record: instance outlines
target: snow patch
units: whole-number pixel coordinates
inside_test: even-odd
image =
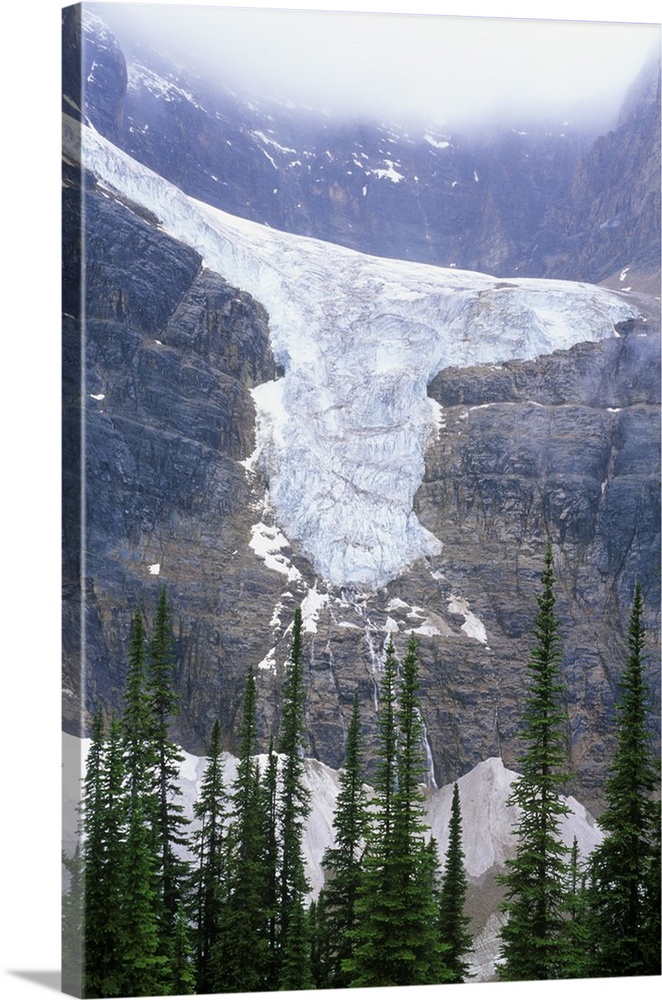
[[[494,757],[484,761],[457,779],[462,819],[462,843],[466,871],[470,879],[477,879],[493,868],[503,869],[505,859],[514,857],[516,849],[515,830],[519,817],[517,808],[506,804],[517,774],[505,768],[500,758]],[[304,828],[303,847],[307,876],[313,888],[309,898],[316,898],[324,883],[322,860],[325,850],[333,845],[333,819],[340,787],[340,773],[317,760],[306,759],[303,780],[310,793],[311,811]],[[63,789],[63,848],[72,856],[77,841],[78,805],[81,790],[77,775],[82,773],[91,742],[63,733],[63,759],[65,763]],[[560,823],[561,838],[569,849],[576,837],[581,856],[585,858],[604,839],[600,829],[590,813],[575,798],[561,798],[571,811]],[[453,783],[438,788],[426,787],[426,820],[437,843],[440,862],[444,859],[448,846]],[[496,934],[499,918],[495,915],[487,919],[482,935],[477,938],[476,951],[472,957],[479,981],[485,981],[492,975],[499,948]],[[207,763],[206,758],[186,753],[180,771],[180,784],[185,814],[193,821],[193,804],[197,799]],[[228,753],[223,753],[223,777],[226,788],[231,788],[237,772],[237,759]],[[257,757],[261,775],[266,771],[267,755]],[[368,798],[373,789],[367,788]]]
[[[404,179],[404,175],[398,172],[395,167],[400,165],[386,159],[384,162],[387,164],[386,168],[376,168],[370,171],[371,173],[379,178],[387,179],[393,183],[398,183]]]
[[[265,563],[268,568],[286,576],[289,582],[300,581],[302,578],[300,573],[287,557],[283,555],[282,550],[290,547],[288,540],[278,527],[258,522],[251,527],[251,538],[249,546]]]
[[[317,588],[317,583],[315,587],[308,590],[308,592],[301,605],[303,628],[305,632],[313,633],[317,633],[317,625],[319,613],[324,607],[328,605],[329,595],[325,593],[318,593]]]
[[[437,626],[426,620],[422,625],[407,631],[413,634],[428,636],[442,635],[442,631]]]
[[[274,646],[269,651],[265,657],[258,664],[257,671],[267,671],[276,674],[276,661],[275,656],[276,650]]]
[[[386,606],[386,611],[390,611],[410,609],[411,606],[399,598],[392,598]]]
[[[430,134],[425,132],[424,138],[429,144],[438,149],[442,149],[450,147],[450,143],[447,139],[439,140],[437,139]]]
[[[160,575],[160,568],[161,568],[159,563],[149,565],[148,570],[151,575]]]
[[[484,645],[487,645],[487,637],[485,627],[478,617],[470,611],[468,602],[463,598],[452,595],[448,601],[448,607],[449,613],[462,615],[465,619],[460,629],[468,636],[474,639]]]

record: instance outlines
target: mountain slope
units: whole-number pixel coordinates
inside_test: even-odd
[[[71,14],[66,22],[65,37],[82,47],[84,93],[77,102],[85,119],[125,151],[192,196],[231,213],[290,232],[312,236],[373,254],[506,275],[544,276],[596,282],[615,279],[627,266],[629,286],[657,295],[660,271],[660,59],[644,67],[611,131],[597,137],[567,120],[573,114],[561,111],[555,119],[497,123],[479,133],[443,133],[437,128],[405,128],[393,123],[347,120],[290,108],[214,86],[179,67],[175,70],[152,50],[122,51],[101,20],[85,11],[82,27]]]
[[[516,665],[524,662],[544,541],[550,535],[556,542],[565,633],[573,762],[585,797],[598,796],[609,746],[609,718],[633,579],[643,574],[654,629],[658,579],[650,555],[659,546],[657,382],[649,376],[659,364],[659,339],[649,301],[562,282],[509,280],[374,258],[256,226],[193,201],[89,130],[83,130],[85,165],[99,177],[86,194],[93,230],[88,245],[89,427],[112,425],[112,435],[88,433],[91,461],[117,492],[90,492],[88,582],[95,669],[88,710],[100,696],[118,704],[129,605],[146,602],[162,580],[174,589],[181,661],[181,737],[190,750],[204,745],[211,722],[220,714],[229,746],[235,738],[235,715],[248,663],[259,665],[262,733],[277,722],[288,625],[295,606],[303,603],[309,643],[308,740],[316,757],[338,766],[344,721],[357,683],[366,709],[366,729],[375,729],[374,701],[386,637],[418,633],[432,782],[444,783],[494,753],[514,761],[523,692]],[[223,283],[214,270],[260,298],[270,312],[268,336],[260,307],[227,286],[221,302],[203,291]],[[150,427],[150,451],[132,433],[136,411]],[[69,157],[79,156],[77,128],[65,121]],[[180,284],[173,282],[172,256],[191,260]],[[507,360],[570,346],[528,363]],[[116,244],[119,268],[108,259],[108,247]],[[160,293],[167,272],[170,305]],[[245,353],[248,369],[241,375],[236,362]],[[126,241],[117,237],[132,219]]]

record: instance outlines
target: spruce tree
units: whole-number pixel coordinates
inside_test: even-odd
[[[391,934],[392,904],[388,882],[393,849],[394,803],[397,786],[397,706],[396,699],[397,663],[392,638],[389,639],[379,695],[378,734],[379,753],[374,785],[375,794],[368,830],[367,846],[356,901],[356,927],[349,937],[352,947],[350,956],[343,961],[342,969],[349,979],[349,985],[353,987],[394,985],[390,972],[383,963],[383,944]]]
[[[178,911],[182,902],[183,885],[188,875],[188,866],[182,858],[182,849],[188,846],[186,828],[188,824],[181,801],[181,790],[178,783],[180,766],[184,759],[181,749],[170,739],[170,724],[177,711],[178,700],[174,690],[175,657],[170,608],[164,587],[160,592],[149,650],[148,671],[148,684],[154,729],[152,738],[155,756],[155,782],[156,814],[153,821],[161,867],[161,926],[165,950],[169,949]]]
[[[332,970],[336,964],[337,954],[337,938],[332,937],[329,927],[328,913],[326,903],[326,890],[323,886],[319,893],[317,900],[312,900],[308,910],[308,916],[311,956],[311,973],[316,989],[331,988]]]
[[[578,843],[575,836],[571,850],[568,873],[565,920],[561,935],[560,943],[561,965],[558,977],[575,979],[584,978],[590,975],[590,956],[591,946],[587,908],[586,869],[580,858]]]
[[[443,958],[446,969],[445,982],[461,983],[465,981],[469,974],[469,967],[465,957],[472,949],[472,940],[467,931],[469,920],[464,911],[467,891],[467,882],[462,844],[462,827],[459,788],[456,782],[453,787],[453,794],[449,827],[449,841],[444,864],[442,887],[439,899],[440,914],[439,923],[440,936],[444,949]]]
[[[130,807],[140,796],[143,801],[143,810],[156,812],[156,800],[150,809],[147,802],[149,794],[154,791],[156,759],[154,707],[147,686],[147,639],[143,617],[140,609],[136,609],[132,621],[129,641],[128,662],[129,666],[124,697],[123,728],[125,771],[129,791]]]
[[[499,978],[506,980],[541,980],[558,978],[562,967],[560,939],[564,921],[565,887],[568,869],[567,850],[560,837],[559,820],[569,811],[560,798],[560,793],[570,776],[567,770],[567,716],[563,701],[559,624],[556,617],[552,550],[548,544],[545,555],[541,594],[537,596],[538,610],[535,625],[535,643],[528,666],[529,688],[523,719],[523,742],[525,748],[519,760],[520,777],[516,780],[508,802],[518,808],[520,817],[517,828],[518,845],[515,858],[506,862],[507,873],[499,880],[506,886],[504,905],[508,920],[501,932],[503,961],[499,968]]]
[[[191,934],[184,908],[181,908],[177,913],[170,960],[168,964],[168,978],[169,990],[167,995],[177,996],[184,995],[192,995],[196,993],[196,976],[195,967],[192,956]]]
[[[94,721],[91,747],[88,757],[82,807],[83,815],[83,857],[85,892],[84,915],[84,987],[86,995],[111,997],[123,994],[118,976],[123,944],[121,926],[122,891],[125,862],[124,854],[126,805],[123,793],[123,771],[120,721],[113,717],[106,732],[102,710],[98,710]]]
[[[307,990],[315,988],[312,970],[310,931],[308,917],[305,909],[302,891],[298,888],[293,891],[288,903],[288,913],[280,963],[279,980],[279,991]]]
[[[124,700],[123,725],[123,758],[125,771],[127,822],[128,829],[122,883],[122,929],[123,951],[121,979],[123,993],[127,996],[166,990],[166,956],[159,935],[159,921],[162,913],[158,829],[159,802],[157,772],[158,754],[155,712],[147,674],[147,638],[143,615],[137,608],[132,618],[128,654],[128,669]]]
[[[211,969],[212,953],[220,930],[227,891],[226,882],[227,878],[224,835],[228,797],[224,785],[220,724],[218,720],[213,724],[205,771],[201,782],[199,795],[194,807],[194,814],[199,823],[194,839],[193,850],[197,860],[196,870],[193,880],[196,936],[197,992],[202,993],[214,992],[215,987]]]
[[[324,979],[317,982],[327,988],[341,988],[349,986],[350,976],[343,968],[343,963],[351,957],[353,948],[352,935],[357,925],[356,904],[362,873],[362,860],[369,823],[368,810],[363,781],[362,760],[363,745],[358,695],[358,691],[354,696],[352,714],[347,735],[345,761],[340,776],[340,787],[333,820],[334,832],[334,845],[326,850],[323,859],[323,866],[326,871],[326,882],[317,917],[317,947],[323,957],[318,964],[324,967]]]
[[[418,700],[418,661],[416,641],[413,635],[402,665],[399,713],[395,701],[395,654],[391,641],[388,647],[380,723],[382,758],[376,782],[377,806],[357,904],[358,925],[353,937],[355,944],[353,956],[345,962],[345,970],[350,973],[352,986],[422,985],[437,982],[442,972],[442,947],[437,930],[437,907],[429,851],[425,843],[424,801],[420,780],[426,769],[422,748],[423,727]]]
[[[278,826],[278,756],[274,748],[273,736],[271,735],[264,778],[260,788],[262,807],[262,836],[264,847],[263,875],[264,879],[264,903],[267,926],[267,958],[266,989],[272,991],[278,989],[280,942],[279,902],[280,840]]]
[[[643,619],[643,596],[641,586],[636,582],[628,630],[628,660],[621,679],[616,721],[616,750],[609,770],[605,791],[607,805],[599,821],[607,836],[591,857],[591,882],[589,898],[593,960],[591,974],[598,977],[617,976],[660,975],[659,807],[650,800],[658,784],[658,770],[653,756],[652,741],[647,722],[649,696],[644,674],[646,637]]]
[[[278,819],[281,843],[281,864],[279,882],[279,936],[281,947],[279,985],[281,989],[302,987],[285,987],[283,976],[289,983],[295,974],[298,981],[311,981],[309,966],[310,958],[309,953],[307,972],[298,967],[302,960],[301,941],[298,936],[306,931],[304,899],[310,887],[306,877],[302,845],[303,827],[310,810],[308,791],[303,780],[304,766],[304,676],[302,615],[299,607],[294,613],[293,634],[284,687],[284,703],[280,729],[279,750],[282,757],[282,769]],[[291,920],[295,923],[292,932],[288,933]]]
[[[123,900],[122,913],[122,954],[119,968],[121,987],[118,996],[147,996],[167,993],[168,971],[168,958],[162,951],[158,914],[160,909],[159,904],[158,862],[143,805],[143,799],[138,797],[132,806],[128,833],[124,876],[121,883]]]
[[[265,850],[264,802],[257,759],[257,734],[256,715],[257,693],[254,671],[251,667],[248,674],[245,692],[237,771],[231,794],[231,822],[227,839],[227,898],[214,951],[214,972],[212,992],[257,992],[265,989],[268,982],[269,948],[269,919],[271,912],[267,898],[267,880]]]
[[[105,827],[103,777],[104,723],[103,710],[99,708],[94,718],[91,734],[91,742],[86,761],[86,768],[81,805],[81,823],[83,839],[83,864],[85,891],[83,948],[84,968],[84,996],[102,995],[103,985],[105,922],[104,873],[105,857]]]
[[[422,782],[427,769],[427,763],[423,752],[424,728],[419,699],[419,663],[416,637],[412,634],[401,668],[397,773],[397,788],[394,801],[393,874],[395,885],[399,886],[397,905],[399,912],[393,915],[397,931],[389,947],[397,984],[412,985],[437,983],[444,975],[443,950],[436,927],[438,913],[433,872],[430,866],[430,856],[426,844],[425,801]]]

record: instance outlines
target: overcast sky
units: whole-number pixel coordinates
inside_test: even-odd
[[[122,40],[134,35],[188,56],[187,61],[223,80],[241,83],[258,92],[299,103],[362,114],[371,112],[396,120],[412,118],[455,122],[469,116],[486,115],[496,108],[517,113],[554,104],[566,108],[575,101],[599,101],[601,107],[615,108],[653,45],[659,46],[659,25],[592,21],[534,20],[510,17],[435,16],[430,14],[358,13],[345,1],[342,12],[322,9],[296,10],[216,4],[93,4],[105,17]],[[525,5],[499,4],[474,5],[466,2],[459,7],[468,13],[480,8],[507,14]],[[458,4],[409,4],[410,10],[456,11]],[[600,15],[624,17],[622,11],[613,12],[614,5],[600,3]],[[581,2],[571,7],[581,17]],[[535,7],[544,17],[545,4]],[[389,4],[375,5],[385,12]],[[367,10],[367,2],[354,5]],[[553,7],[562,14],[562,3]]]

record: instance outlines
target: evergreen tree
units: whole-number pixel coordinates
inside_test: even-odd
[[[467,889],[467,882],[462,844],[462,830],[460,800],[458,784],[454,783],[449,828],[449,841],[444,866],[442,887],[439,900],[440,912],[439,930],[442,943],[446,946],[444,950],[444,964],[448,971],[443,981],[458,983],[464,982],[469,974],[466,956],[472,949],[472,938],[467,932],[469,919],[464,912]]]
[[[500,880],[506,887],[504,906],[508,921],[501,931],[503,964],[499,968],[499,977],[506,980],[541,980],[557,978],[562,968],[560,938],[564,920],[567,850],[560,837],[558,820],[569,812],[558,796],[570,776],[566,770],[567,750],[567,718],[562,699],[561,652],[558,622],[556,618],[552,551],[548,544],[542,576],[542,593],[537,597],[538,609],[535,627],[535,643],[528,666],[530,685],[523,720],[523,740],[525,747],[519,761],[520,776],[515,783],[508,803],[519,808],[517,857],[506,862],[507,873]]]
[[[320,989],[331,988],[332,969],[335,967],[337,959],[337,938],[333,938],[330,931],[326,900],[326,889],[322,888],[316,900],[311,901],[308,911],[308,919],[310,939],[311,961],[310,965],[311,973],[315,988]]]
[[[232,792],[231,822],[227,842],[227,898],[220,930],[214,951],[214,969],[213,992],[255,992],[265,989],[268,982],[269,952],[269,919],[271,912],[267,898],[267,880],[265,868],[265,830],[263,812],[264,803],[257,759],[257,735],[256,714],[257,694],[254,670],[250,668],[246,684],[237,773]]]
[[[155,777],[156,814],[153,821],[161,867],[160,877],[161,893],[161,927],[165,951],[169,950],[177,912],[182,902],[183,885],[188,875],[188,866],[182,858],[180,849],[188,846],[186,831],[187,825],[178,782],[180,766],[184,759],[180,749],[170,738],[170,723],[177,710],[177,699],[173,685],[175,662],[171,616],[165,588],[162,588],[158,601],[151,641],[149,647],[148,682],[154,726],[153,743],[156,760]]]
[[[389,969],[384,966],[382,949],[391,932],[393,902],[390,895],[388,882],[393,851],[394,802],[397,785],[397,706],[396,699],[397,663],[392,638],[389,638],[379,699],[378,726],[379,753],[374,785],[375,795],[368,831],[368,837],[356,902],[356,927],[349,937],[352,946],[351,955],[342,962],[342,971],[348,976],[350,986],[394,985]]]
[[[273,735],[270,739],[264,782],[260,789],[262,806],[262,837],[264,844],[264,861],[263,865],[264,885],[264,903],[267,926],[267,957],[266,990],[278,990],[280,943],[279,900],[280,840],[278,826],[278,755],[275,753]]]
[[[81,806],[83,845],[83,862],[85,889],[83,949],[84,967],[84,996],[102,995],[103,985],[105,922],[104,877],[105,845],[103,775],[104,723],[103,713],[100,707],[94,718],[91,735],[91,742],[86,761],[86,769]]]
[[[168,976],[169,986],[168,995],[176,996],[183,995],[191,995],[201,991],[196,991],[196,978],[195,967],[192,959],[191,936],[184,909],[178,911],[176,918],[170,960],[168,964]]]
[[[124,700],[123,724],[125,769],[131,807],[138,797],[142,797],[144,810],[156,812],[156,801],[148,810],[147,797],[154,790],[156,761],[154,741],[155,727],[152,701],[147,688],[147,640],[142,612],[136,608],[132,622],[129,642],[128,661],[129,665]]]
[[[125,801],[123,795],[123,768],[121,746],[121,724],[116,718],[112,719],[106,733],[101,709],[95,718],[84,786],[83,805],[83,856],[85,887],[84,920],[84,987],[86,995],[112,997],[121,995],[118,973],[122,954],[121,917],[125,830]]]
[[[121,884],[123,900],[122,913],[122,951],[117,970],[120,975],[121,991],[112,995],[126,996],[147,996],[167,993],[166,984],[168,980],[167,956],[162,952],[159,930],[158,911],[159,896],[157,876],[157,858],[154,851],[153,842],[144,812],[142,799],[138,797],[134,802],[130,817],[124,874]]]
[[[424,802],[420,781],[426,767],[422,751],[423,727],[418,701],[418,661],[416,639],[412,636],[402,667],[402,682],[400,690],[399,728],[395,730],[395,655],[391,642],[387,654],[384,694],[380,723],[382,759],[376,787],[377,795],[376,825],[371,838],[357,905],[358,925],[354,937],[354,954],[345,964],[345,970],[350,973],[352,986],[418,985],[437,982],[442,974],[442,947],[437,931],[437,909],[429,850],[425,845]]]
[[[378,734],[381,751],[377,768],[375,787],[377,797],[375,802],[379,833],[379,839],[385,851],[391,851],[394,822],[394,808],[397,785],[398,748],[397,703],[398,667],[392,637],[389,637],[384,668],[384,676],[380,694],[378,725]]]
[[[577,839],[575,836],[570,854],[566,904],[566,915],[560,941],[561,966],[558,977],[576,979],[590,976],[590,940],[587,910],[586,872],[580,858]]]
[[[220,724],[217,720],[213,725],[206,768],[200,787],[199,796],[194,806],[194,814],[200,823],[195,835],[193,851],[197,859],[197,869],[193,880],[195,901],[196,931],[197,989],[199,993],[213,992],[215,988],[211,970],[212,952],[220,930],[226,894],[226,861],[224,847],[224,829],[226,817],[227,799],[223,778],[223,769]]]
[[[343,962],[350,958],[353,950],[352,935],[357,925],[356,904],[362,873],[362,860],[369,823],[367,803],[364,791],[362,767],[362,737],[358,693],[354,697],[352,714],[347,736],[345,761],[340,777],[340,787],[333,820],[335,844],[324,853],[323,866],[327,871],[325,888],[320,900],[316,931],[316,947],[320,953],[318,977],[324,967],[324,978],[317,984],[329,988],[341,988],[349,986],[350,976],[343,969]]]
[[[280,989],[298,987],[285,987],[283,976],[291,982],[293,974],[300,980],[311,981],[308,955],[308,967],[306,972],[299,967],[295,972],[294,966],[301,963],[301,939],[297,936],[305,932],[304,898],[310,887],[306,877],[302,845],[303,827],[309,812],[309,793],[303,782],[304,766],[303,728],[304,718],[304,680],[302,615],[299,607],[295,612],[293,624],[293,635],[284,688],[284,702],[280,733],[279,749],[283,758],[279,807],[279,826],[281,842],[281,864],[279,884],[279,935],[281,944],[280,967]],[[287,931],[291,919],[296,924],[291,934]]]
[[[399,889],[397,903],[400,913],[394,916],[397,932],[389,946],[397,975],[396,982],[402,985],[435,983],[445,976],[443,952],[436,925],[438,912],[434,882],[434,872],[430,864],[430,855],[425,843],[426,825],[422,780],[428,766],[423,751],[424,729],[418,696],[419,684],[419,666],[416,637],[412,634],[401,668],[401,674],[397,774],[397,788],[394,801],[394,880]]]
[[[279,986],[280,991],[305,990],[316,988],[312,973],[311,948],[308,917],[304,905],[302,891],[296,887],[288,902],[288,911],[280,963]]]
[[[607,836],[591,857],[591,884],[589,898],[593,953],[592,975],[601,977],[614,976],[660,975],[659,806],[652,804],[651,797],[658,783],[658,773],[652,752],[651,737],[647,725],[648,693],[644,675],[645,628],[643,622],[643,598],[641,586],[636,582],[628,631],[628,661],[620,683],[620,698],[617,708],[616,730],[617,742],[605,789],[607,805],[599,820]]]

